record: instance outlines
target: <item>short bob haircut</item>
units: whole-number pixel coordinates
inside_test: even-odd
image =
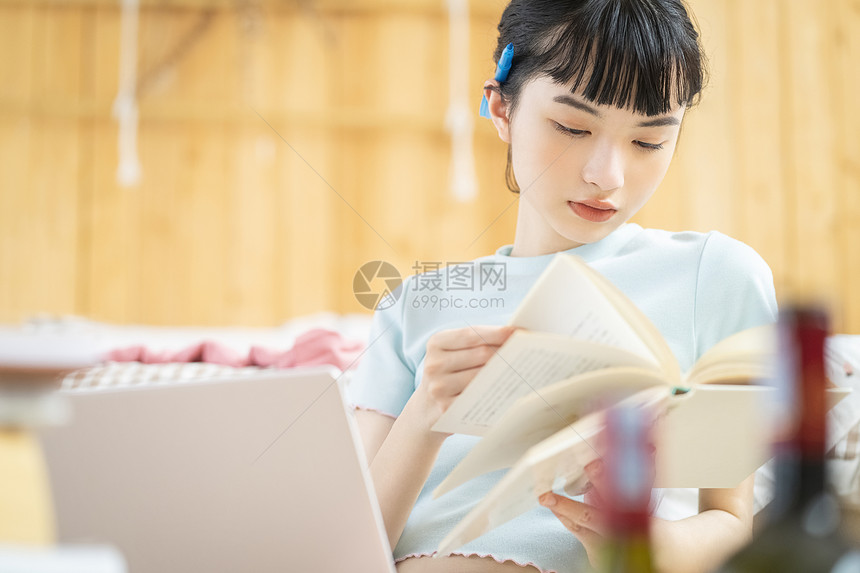
[[[503,12],[498,28],[499,36],[493,59],[497,62],[508,42],[514,44],[514,56],[508,77],[497,90],[508,106],[511,118],[515,112],[523,85],[540,76],[547,76],[559,84],[572,84],[572,91],[581,90],[586,99],[597,104],[614,106],[650,116],[668,113],[674,101],[689,108],[697,103],[706,81],[706,60],[699,41],[699,35],[682,0],[512,0]],[[513,171],[509,146],[506,174],[507,185],[512,192],[520,193]]]

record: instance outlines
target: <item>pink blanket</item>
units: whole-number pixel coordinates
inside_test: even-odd
[[[317,327],[298,336],[292,348],[286,351],[274,350],[253,345],[246,356],[218,342],[208,341],[197,343],[178,351],[156,351],[141,345],[112,350],[107,356],[109,361],[149,363],[204,362],[236,367],[256,366],[261,367],[288,368],[329,364],[343,370],[354,368],[357,364],[359,356],[365,345],[361,342],[346,340],[337,332]]]

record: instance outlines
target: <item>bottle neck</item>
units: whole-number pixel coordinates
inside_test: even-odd
[[[781,326],[783,371],[782,376],[783,391],[788,393],[788,402],[791,408],[783,440],[776,447],[776,474],[777,486],[774,503],[774,511],[778,513],[796,510],[806,507],[824,494],[826,487],[825,443],[826,437],[826,381],[824,359],[824,348],[827,331],[826,317],[820,313],[811,311],[796,311],[788,315]]]
[[[647,505],[643,507],[636,508],[630,511],[623,511],[617,510],[608,512],[607,519],[607,527],[610,532],[611,536],[617,539],[627,541],[644,539],[646,543],[650,535],[650,518]]]

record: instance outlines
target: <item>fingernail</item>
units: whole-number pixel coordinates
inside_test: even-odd
[[[551,507],[556,505],[556,500],[554,494],[550,493],[546,493],[540,497],[540,503],[546,507]]]
[[[601,475],[603,471],[603,462],[600,460],[595,460],[584,467],[587,474],[591,477],[596,477]]]

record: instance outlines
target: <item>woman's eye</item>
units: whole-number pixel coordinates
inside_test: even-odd
[[[556,130],[561,132],[567,135],[581,136],[589,133],[588,131],[575,129],[566,127],[561,124],[557,122],[553,122]]]
[[[663,148],[663,144],[652,144],[637,140],[638,141],[634,141],[634,145],[635,144],[644,150],[649,151],[655,151],[659,150]]]

